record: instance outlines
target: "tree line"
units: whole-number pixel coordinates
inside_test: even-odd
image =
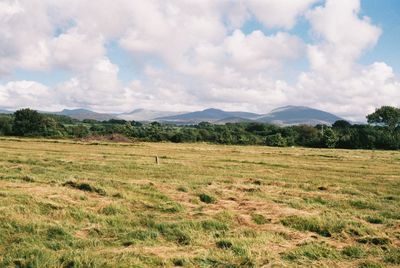
[[[195,125],[181,126],[166,124],[161,124],[157,122],[145,123],[113,119],[106,121],[86,120],[80,121],[66,116],[43,114],[31,109],[21,109],[10,115],[0,115],[0,135],[7,136],[62,138],[85,138],[93,136],[102,136],[118,134],[135,140],[156,142],[167,141],[179,143],[186,142],[206,142],[220,144],[253,145],[280,146],[298,146],[320,148],[371,149],[382,149],[395,150],[400,149],[400,109],[395,107],[383,106],[367,116],[367,124],[352,124],[344,120],[336,121],[332,126],[322,125],[310,126],[306,125],[284,126],[252,122],[240,123],[228,123],[224,125],[217,125],[205,122]]]

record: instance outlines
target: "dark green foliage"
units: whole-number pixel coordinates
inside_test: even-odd
[[[200,201],[208,204],[213,203],[215,202],[215,198],[209,195],[203,193],[199,195],[199,197]]]
[[[339,120],[335,122],[332,126],[333,129],[338,129],[343,130],[347,129],[351,127],[351,123],[347,122],[349,121],[343,120]]]
[[[178,259],[176,258],[172,260],[173,265],[176,266],[180,267],[184,266],[186,262],[185,259],[180,259],[180,258]]]
[[[217,241],[216,246],[221,249],[228,249],[232,248],[233,244],[230,241],[226,240],[219,240],[221,241]]]
[[[28,109],[22,109],[15,112],[13,116],[12,130],[10,134],[21,136],[33,136],[56,137],[61,137],[65,135],[65,128],[56,119],[63,120],[53,116],[43,115],[34,110]]]
[[[367,117],[368,123],[377,124],[382,124],[386,126],[390,129],[395,129],[400,123],[400,109],[398,108],[387,106],[382,106],[381,108],[377,109],[374,113],[367,115]]]
[[[357,242],[364,244],[382,245],[386,245],[390,244],[390,242],[389,238],[383,237],[366,237],[358,239],[357,238]]]
[[[337,141],[338,143],[338,138],[336,133],[330,128],[326,128],[323,133],[322,140],[322,147],[331,148],[335,148]]]
[[[0,115],[0,135],[11,135],[12,133],[12,128],[13,120],[11,116],[7,115]]]
[[[14,115],[14,119],[12,127],[12,131],[15,135],[24,136],[51,136],[49,135],[56,127],[56,122],[51,118],[45,117],[36,111],[29,109],[23,109],[15,112]]]
[[[371,216],[367,216],[366,219],[366,221],[370,222],[368,223],[377,224],[382,224],[384,221],[384,219],[380,217]]]
[[[276,133],[278,134],[268,135],[265,139],[265,145],[269,146],[282,147],[286,146],[287,145],[286,140],[282,137],[281,133]]]
[[[94,192],[104,196],[106,193],[103,189],[96,187],[93,186],[87,183],[81,183],[70,181],[68,181],[64,183],[63,186],[67,186],[78,189],[83,191],[90,192]]]

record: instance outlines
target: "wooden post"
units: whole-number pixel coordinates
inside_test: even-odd
[[[155,156],[155,161],[158,166],[160,162],[159,160],[159,157],[157,156]]]

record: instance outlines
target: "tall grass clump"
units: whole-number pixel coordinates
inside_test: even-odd
[[[329,217],[325,215],[320,217],[305,217],[295,215],[284,218],[280,222],[285,226],[293,228],[300,231],[308,231],[313,232],[325,237],[330,237],[335,234],[342,232],[346,226],[344,222],[333,217]]]

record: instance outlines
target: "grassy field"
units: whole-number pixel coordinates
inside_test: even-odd
[[[0,139],[0,267],[218,267],[400,267],[400,152],[331,150],[323,149],[249,147],[198,144],[142,143],[87,143],[67,141]],[[160,165],[155,164],[155,155],[160,157]]]

